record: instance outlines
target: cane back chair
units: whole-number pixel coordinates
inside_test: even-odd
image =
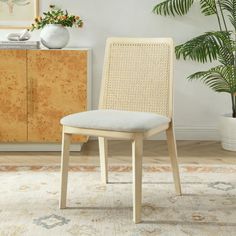
[[[62,142],[62,156],[61,189],[60,208],[66,208],[67,182],[68,176],[69,154],[69,148],[71,135],[75,134],[79,134],[98,137],[100,154],[101,176],[103,182],[108,183],[107,151],[108,146],[107,143],[109,138],[125,139],[132,140],[133,193],[133,221],[138,224],[141,220],[142,178],[143,140],[164,131],[166,131],[168,147],[172,168],[176,192],[179,196],[181,193],[181,189],[177,157],[176,143],[174,135],[173,124],[173,81],[173,56],[174,50],[172,38],[109,38],[106,45],[102,84],[100,96],[99,109],[70,115],[62,118],[61,123],[63,125]]]

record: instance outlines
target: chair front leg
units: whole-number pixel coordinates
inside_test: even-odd
[[[106,138],[100,137],[98,138],[99,142],[99,149],[100,159],[100,163],[101,177],[102,183],[107,184],[108,182],[108,166],[107,168],[108,163],[106,162],[108,162],[107,157],[108,159],[108,142]]]
[[[62,135],[62,142],[61,161],[61,188],[60,199],[59,208],[62,209],[66,208],[67,189],[68,175],[69,158],[70,150],[70,144],[71,134],[67,134],[63,132]]]
[[[141,207],[142,201],[142,166],[143,146],[143,136],[139,134],[137,134],[132,142],[132,158],[133,178],[133,220],[136,224],[141,222],[141,211],[142,205]]]
[[[180,180],[179,169],[177,157],[177,150],[175,137],[173,128],[173,124],[171,123],[169,127],[166,131],[167,139],[168,149],[170,157],[172,168],[173,175],[176,192],[177,195],[181,195],[181,184]]]

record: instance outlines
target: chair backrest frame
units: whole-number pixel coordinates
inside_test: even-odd
[[[99,105],[99,109],[114,109],[121,110],[140,111],[144,111],[157,113],[168,117],[172,120],[173,112],[173,65],[174,49],[173,40],[170,38],[108,38],[106,44],[104,64],[103,71],[103,75],[101,87]],[[112,94],[108,95],[112,85],[113,79],[116,80],[116,85],[118,85],[119,78],[119,73],[122,73],[123,60],[119,61],[123,57],[119,55],[119,50],[124,52],[125,54],[127,50],[135,50],[135,46],[139,46],[140,51],[140,47],[146,47],[147,51],[146,52],[144,48],[144,53],[150,53],[154,48],[158,52],[162,52],[162,49],[165,47],[163,55],[159,59],[157,54],[157,58],[159,61],[157,66],[163,62],[159,60],[161,59],[169,63],[166,65],[164,73],[165,81],[163,80],[166,84],[163,85],[166,94],[166,98],[161,98],[165,104],[162,112],[157,112],[158,108],[156,110],[154,105],[154,110],[153,107],[149,109],[140,110],[137,104],[133,110],[132,105],[127,105],[130,109],[126,109],[127,107],[123,105],[119,106],[119,101],[117,103],[115,99],[119,100],[119,94],[115,90],[114,98],[112,98]],[[119,69],[121,69],[120,71],[116,71],[114,68],[116,64],[112,65],[112,60],[116,61],[116,57],[122,57],[117,59]],[[134,57],[131,63],[131,58],[129,58],[132,68],[134,66],[132,63],[135,63],[135,59]],[[150,57],[152,64],[155,59],[155,54]],[[141,50],[138,56],[142,57]],[[109,100],[114,99],[110,104]],[[129,65],[125,65],[126,70]],[[156,70],[155,73],[161,73]],[[154,99],[156,99],[157,103],[158,96]],[[141,62],[139,58],[137,62]],[[116,102],[114,106],[112,102]],[[153,47],[149,50],[148,47]],[[131,56],[128,54],[124,56]],[[113,94],[114,92],[115,86],[113,89]],[[125,82],[124,80],[119,83]],[[150,89],[150,83],[148,88]],[[149,106],[149,103],[145,105]],[[153,99],[154,103],[156,101]],[[145,80],[142,81],[145,83]],[[122,89],[122,83],[121,88]]]

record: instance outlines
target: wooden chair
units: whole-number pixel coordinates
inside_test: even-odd
[[[105,58],[102,84],[99,107],[99,110],[85,112],[74,114],[65,117],[60,121],[63,126],[62,141],[62,159],[60,208],[66,208],[67,183],[68,175],[69,153],[70,138],[72,134],[79,134],[99,137],[99,141],[101,172],[101,178],[104,183],[108,183],[107,155],[108,147],[107,142],[108,138],[125,139],[132,140],[133,189],[133,221],[138,224],[141,220],[142,180],[142,170],[143,140],[166,130],[168,146],[173,173],[175,188],[178,195],[181,195],[181,189],[177,157],[176,143],[174,135],[172,116],[172,108],[173,104],[172,99],[173,53],[174,49],[172,39],[168,38],[109,38],[106,45]]]

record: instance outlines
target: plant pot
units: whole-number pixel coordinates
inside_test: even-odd
[[[63,48],[68,44],[70,36],[67,28],[59,24],[47,24],[42,30],[40,34],[41,43],[46,47],[50,49],[59,49]]]
[[[225,114],[220,117],[220,121],[219,128],[221,137],[221,141],[223,149],[231,151],[236,151],[236,118],[233,118],[231,114]]]

